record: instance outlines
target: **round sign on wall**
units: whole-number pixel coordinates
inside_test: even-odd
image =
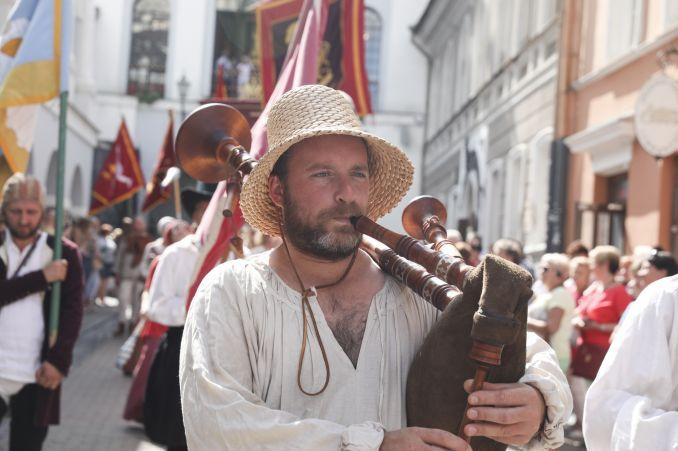
[[[678,150],[678,83],[663,73],[657,73],[642,88],[635,106],[635,127],[638,140],[647,152],[656,157],[666,157]]]

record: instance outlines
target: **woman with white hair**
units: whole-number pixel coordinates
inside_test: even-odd
[[[571,354],[569,340],[572,329],[571,321],[574,311],[575,303],[569,291],[562,286],[569,276],[569,258],[563,254],[549,253],[542,257],[540,263],[540,279],[546,291],[537,296],[528,309],[528,330],[535,332],[551,345],[555,352],[562,370],[566,372],[570,364]]]

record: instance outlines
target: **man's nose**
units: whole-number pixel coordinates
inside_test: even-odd
[[[355,201],[355,189],[352,183],[351,177],[347,176],[337,177],[337,184],[335,198],[336,202],[341,203],[350,203]]]

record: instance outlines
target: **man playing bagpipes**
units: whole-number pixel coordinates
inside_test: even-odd
[[[288,91],[271,109],[267,124],[269,149],[246,179],[241,196],[241,207],[248,223],[265,234],[283,237],[283,244],[270,252],[220,265],[203,280],[189,311],[183,335],[180,370],[182,408],[189,450],[239,449],[372,450],[405,449],[471,449],[464,440],[444,430],[406,427],[405,389],[409,367],[423,341],[440,316],[440,312],[379,268],[359,246],[361,238],[349,219],[362,214],[376,220],[395,207],[411,186],[413,166],[402,150],[384,140],[363,131],[349,101],[339,92],[325,86],[307,85]],[[569,389],[552,350],[540,339],[530,333],[527,340],[527,363],[521,383],[486,385],[471,395],[471,422],[464,430],[470,436],[488,436],[500,442],[556,449],[562,442],[562,427],[572,408]]]

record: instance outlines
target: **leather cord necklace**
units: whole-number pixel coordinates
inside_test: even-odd
[[[329,383],[330,377],[330,370],[329,363],[324,345],[318,329],[316,320],[308,298],[315,294],[312,288],[305,288],[300,276],[292,260],[281,224],[280,229],[284,247],[292,269],[299,284],[301,290],[302,300],[302,319],[303,323],[302,340],[301,348],[298,362],[297,377],[297,384],[301,392],[308,396],[316,396],[324,392]],[[304,389],[301,382],[301,376],[304,357],[308,339],[308,326],[307,311],[309,313],[315,334],[317,336],[325,367],[326,375],[325,381],[321,389],[316,392],[309,392]],[[350,271],[356,259],[358,249],[357,246],[346,269],[339,279],[332,283],[315,287],[316,290],[333,287],[342,282],[346,277]]]

